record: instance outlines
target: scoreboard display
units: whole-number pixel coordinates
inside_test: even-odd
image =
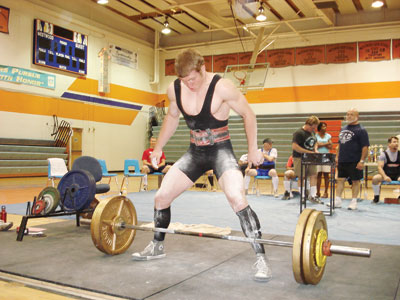
[[[66,29],[48,22],[36,19],[34,21],[33,56],[33,63],[37,65],[45,66],[75,73],[82,75],[87,75],[87,48],[88,36],[83,34]]]

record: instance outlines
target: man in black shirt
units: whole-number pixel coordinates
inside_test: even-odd
[[[347,125],[341,129],[339,136],[339,142],[336,159],[338,167],[338,174],[335,207],[341,207],[342,201],[341,197],[346,179],[351,179],[352,183],[352,200],[348,208],[350,210],[357,210],[357,197],[360,187],[360,181],[363,177],[363,171],[365,160],[368,154],[369,140],[368,134],[364,127],[358,123],[359,115],[357,109],[353,108],[347,111],[346,118]]]
[[[315,116],[310,116],[306,121],[304,125],[293,134],[292,146],[293,152],[294,171],[296,176],[300,178],[301,172],[301,153],[317,153],[317,139],[315,133],[319,123],[319,119]],[[317,192],[316,183],[317,185],[317,170],[316,165],[309,165],[307,174],[302,174],[304,179],[306,175],[310,177],[310,195],[309,200],[314,203],[322,203],[316,196]]]

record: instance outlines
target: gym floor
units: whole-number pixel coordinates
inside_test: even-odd
[[[273,271],[273,279],[267,283],[260,283],[252,281],[254,255],[247,244],[174,235],[166,239],[167,259],[163,260],[131,264],[130,254],[134,251],[139,251],[145,247],[153,234],[149,232],[142,232],[136,235],[135,242],[128,251],[120,255],[111,257],[102,255],[99,251],[93,251],[89,226],[75,227],[73,219],[45,218],[29,220],[28,227],[39,226],[47,229],[47,237],[40,239],[27,236],[22,242],[16,242],[15,227],[19,225],[22,216],[9,213],[8,220],[14,222],[14,227],[8,232],[0,232],[2,258],[0,262],[0,299],[223,299],[400,299],[399,283],[400,279],[400,246],[391,245],[343,241],[339,244],[357,247],[370,248],[373,254],[370,259],[336,255],[329,259],[323,278],[317,286],[296,284],[292,276],[291,248],[265,246]],[[0,204],[25,203],[34,199],[48,182],[46,177],[30,178],[0,179]],[[276,240],[291,241],[292,236],[264,234],[263,238]],[[131,179],[128,193],[138,191],[138,184]],[[157,189],[157,178],[150,176],[149,189]],[[383,189],[381,199],[392,196],[392,189]],[[111,194],[115,194],[119,188],[111,181]],[[372,192],[369,187],[367,199],[372,199]],[[269,186],[261,190],[261,193],[269,193]],[[241,235],[240,231],[233,231],[231,235]],[[283,193],[282,181],[278,192]],[[400,228],[400,217],[398,226],[394,231]],[[121,174],[118,181],[122,182]],[[192,189],[200,191],[205,189]]]

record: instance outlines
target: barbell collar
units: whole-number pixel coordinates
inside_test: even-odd
[[[371,255],[371,250],[367,248],[359,248],[344,246],[335,245],[331,245],[330,248],[330,252],[333,254],[338,254],[351,256],[370,257]]]

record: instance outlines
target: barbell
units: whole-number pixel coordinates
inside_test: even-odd
[[[297,223],[293,242],[289,242],[245,237],[241,236],[221,235],[209,233],[202,233],[159,228],[152,228],[137,226],[137,220],[136,209],[130,200],[124,196],[116,196],[112,198],[103,200],[96,207],[92,217],[91,226],[91,234],[93,242],[97,249],[107,254],[113,255],[125,252],[131,245],[133,241],[137,230],[159,232],[173,234],[177,234],[220,239],[232,241],[252,243],[257,243],[274,246],[292,247],[292,264],[295,280],[299,283],[316,285],[322,278],[325,268],[327,256],[334,254],[348,255],[364,257],[370,257],[372,250],[365,248],[358,248],[336,245],[332,245],[328,238],[328,232],[326,220],[324,214],[320,211],[312,209],[305,209],[301,214]]]

